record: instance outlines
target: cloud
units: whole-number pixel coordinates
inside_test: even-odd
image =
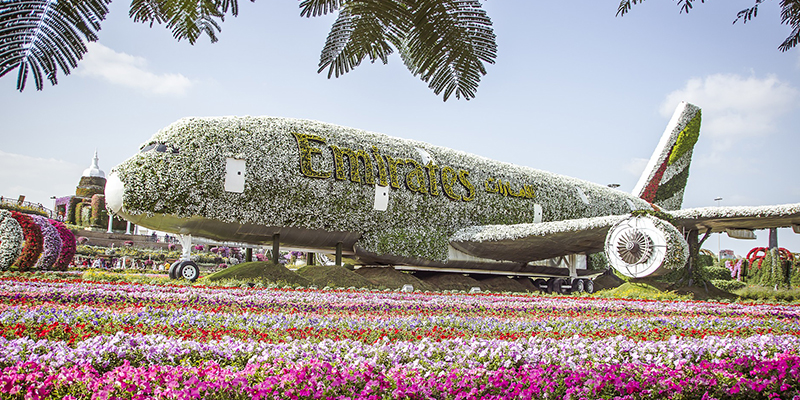
[[[76,73],[80,75],[100,78],[113,84],[136,89],[148,93],[163,95],[181,96],[194,84],[191,80],[180,74],[156,74],[147,70],[147,62],[144,58],[117,52],[98,43],[87,43],[88,50]]]
[[[660,109],[661,114],[667,117],[671,116],[677,104],[681,101],[686,101],[700,106],[703,113],[702,133],[714,138],[714,145],[717,151],[727,149],[742,139],[768,135],[775,130],[780,118],[791,111],[796,105],[800,92],[788,83],[780,81],[775,75],[769,75],[764,78],[748,77],[732,74],[717,74],[688,80],[685,87],[668,94]]]
[[[27,201],[41,204],[48,208],[53,208],[51,196],[59,196],[74,195],[76,187],[84,169],[89,166],[89,158],[85,167],[61,160],[40,158],[0,151],[0,195],[15,199],[20,195],[25,195]]]
[[[624,171],[634,176],[639,177],[643,172],[649,160],[644,158],[633,158],[623,167]]]

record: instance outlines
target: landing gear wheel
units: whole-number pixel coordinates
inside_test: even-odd
[[[555,278],[550,278],[546,281],[547,285],[545,291],[545,293],[550,294],[554,293],[555,289],[555,284],[554,286],[555,280]]]
[[[583,279],[577,279],[577,278],[572,280],[572,285],[571,289],[572,293],[579,293],[584,292],[585,288],[584,281]]]
[[[180,262],[181,261],[176,261],[169,266],[168,274],[170,279],[178,279],[178,273],[177,273]]]
[[[534,280],[534,284],[537,289],[542,293],[545,293],[547,290],[547,284],[548,284],[546,280],[541,278],[539,279]]]
[[[550,278],[552,279],[548,281],[548,293],[564,294],[565,292],[563,288],[564,280],[565,279],[559,278]]]
[[[193,283],[200,275],[199,267],[192,261],[181,261],[178,270],[178,275],[183,278]]]
[[[594,293],[594,288],[593,281],[589,279],[585,279],[584,282],[584,288],[585,292],[590,294]]]

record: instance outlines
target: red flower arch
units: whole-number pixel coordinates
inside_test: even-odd
[[[43,249],[43,239],[41,230],[31,217],[25,214],[15,211],[11,211],[12,215],[22,227],[24,239],[24,246],[19,256],[11,267],[18,271],[25,271],[31,268],[37,261]]]

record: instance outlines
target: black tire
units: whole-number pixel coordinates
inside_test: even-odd
[[[547,288],[547,281],[543,279],[540,278],[533,281],[534,284],[537,289],[542,293],[546,292]]]
[[[555,278],[553,282],[553,289],[554,293],[559,294],[565,294],[565,290],[563,288],[565,281],[563,278]]]
[[[182,261],[178,269],[178,277],[183,278],[191,282],[193,282],[199,278],[200,274],[199,268],[195,262],[191,261]]]
[[[582,279],[577,279],[577,278],[572,280],[572,285],[571,292],[574,293],[580,293],[584,291],[585,289],[584,280]]]
[[[550,278],[545,282],[547,282],[547,286],[545,291],[547,294],[551,294],[555,292],[555,278]]]
[[[589,279],[585,279],[584,282],[584,288],[585,292],[590,294],[594,293],[594,288],[593,281]]]
[[[178,279],[178,268],[180,264],[180,261],[176,261],[169,266],[168,274],[170,279]]]

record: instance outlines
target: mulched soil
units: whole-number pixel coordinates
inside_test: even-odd
[[[528,291],[523,284],[516,280],[505,276],[493,275],[487,276],[472,276],[478,281],[482,291],[499,292],[509,292],[524,293]],[[530,287],[533,287],[532,282]]]
[[[353,287],[357,288],[380,289],[377,285],[358,274],[348,269],[341,266],[332,265],[328,266],[316,265],[304,266],[297,270],[298,275],[310,281],[318,287],[347,288]]]
[[[360,267],[353,272],[367,279],[377,285],[383,288],[396,289],[401,289],[404,285],[409,284],[413,286],[414,290],[426,292],[436,291],[436,288],[408,273],[396,270],[392,267]]]
[[[224,279],[255,280],[262,280],[268,283],[308,287],[312,284],[310,280],[300,276],[281,265],[276,265],[269,262],[249,262],[231,266],[223,270],[217,272],[207,277],[208,280],[213,281]]]
[[[480,287],[480,282],[470,277],[465,276],[461,274],[426,272],[420,272],[414,275],[424,282],[434,287],[439,291],[450,290],[468,291],[473,287]]]

